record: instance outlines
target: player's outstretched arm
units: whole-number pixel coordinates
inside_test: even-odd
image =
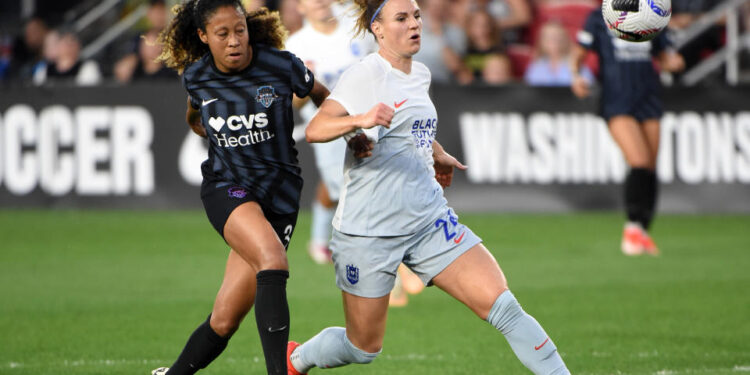
[[[200,112],[199,110],[193,108],[191,104],[190,97],[188,97],[187,102],[186,121],[193,131],[193,132],[202,137],[206,139],[207,135],[205,129],[202,124]]]
[[[356,115],[350,115],[342,105],[334,100],[327,99],[323,103],[316,114],[312,119],[305,132],[306,140],[311,143],[325,143],[360,129],[368,129],[380,125],[380,126],[389,127],[394,114],[394,109],[382,103],[378,103],[365,113]]]

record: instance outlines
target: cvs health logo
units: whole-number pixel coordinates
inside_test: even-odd
[[[268,125],[268,121],[266,113],[256,113],[258,114],[240,115],[231,115],[226,120],[222,117],[210,117],[208,122],[209,126],[219,133],[226,124],[231,131],[237,131],[244,128],[248,130],[255,128],[264,128]]]
[[[214,136],[216,144],[220,147],[229,148],[242,147],[264,142],[276,136],[270,129],[265,129],[268,124],[267,113],[256,113],[258,114],[240,115],[231,115],[226,120],[222,117],[210,117],[208,121],[208,125],[215,130]],[[226,126],[231,131],[236,132],[228,134],[220,132]]]

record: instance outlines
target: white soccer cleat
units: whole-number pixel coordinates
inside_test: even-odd
[[[152,375],[164,375],[168,372],[169,368],[165,367],[161,367],[152,371]]]
[[[645,233],[639,224],[633,223],[626,223],[624,230],[621,245],[621,249],[624,254],[630,256],[635,256],[643,254],[645,250],[644,247],[644,242],[643,238]]]
[[[326,244],[322,244],[314,242],[311,242],[308,246],[308,253],[315,263],[320,264],[332,264],[332,254],[330,250]]]

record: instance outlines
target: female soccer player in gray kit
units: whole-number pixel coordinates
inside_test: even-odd
[[[201,166],[203,177],[201,196],[209,221],[230,247],[224,278],[211,314],[192,334],[179,357],[171,367],[154,370],[153,374],[181,375],[194,373],[210,364],[223,350],[245,316],[255,303],[255,317],[269,375],[287,373],[285,356],[290,323],[286,294],[288,271],[286,250],[296,224],[302,180],[293,138],[292,96],[309,97],[319,105],[328,94],[328,89],[314,81],[313,76],[293,54],[281,50],[286,32],[277,15],[264,8],[246,15],[240,0],[189,0],[177,7],[175,18],[161,36],[165,49],[160,57],[168,66],[181,72],[188,95],[187,121],[195,133],[208,139],[209,147],[208,159]]]
[[[333,222],[334,229],[331,243],[337,283],[343,294],[346,327],[329,327],[303,344],[289,342],[289,374],[302,374],[315,367],[328,368],[354,363],[370,363],[381,351],[385,332],[388,301],[398,265],[402,262],[412,269],[424,283],[435,285],[466,305],[477,315],[498,329],[506,338],[518,358],[535,374],[570,374],[553,342],[537,321],[523,310],[509,289],[504,275],[494,258],[472,231],[461,223],[443,196],[441,185],[449,185],[453,168],[466,169],[435,141],[437,121],[436,110],[428,94],[431,73],[424,65],[411,59],[420,49],[421,20],[419,8],[414,0],[354,0],[359,9],[358,28],[372,33],[379,44],[379,51],[368,56],[347,70],[308,127],[305,134],[310,142],[324,142],[344,136],[356,155],[348,154],[345,164],[345,183]]]

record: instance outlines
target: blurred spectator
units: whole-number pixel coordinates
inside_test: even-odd
[[[278,7],[279,5],[279,12],[282,22],[289,32],[291,34],[297,31],[302,27],[304,18],[298,9],[299,4],[298,0],[279,0]]]
[[[31,79],[34,68],[42,59],[42,51],[46,35],[49,31],[47,25],[41,18],[34,17],[25,22],[23,37],[19,37],[13,44],[13,48],[10,54],[11,58],[9,69],[9,74],[15,78],[27,81]]]
[[[471,14],[478,11],[483,11],[489,13],[497,30],[504,32],[501,35],[504,41],[510,43],[516,42],[521,39],[522,29],[531,24],[533,17],[532,8],[528,0],[453,0],[449,6],[450,10],[450,18],[451,22],[457,25],[466,25]]]
[[[714,25],[703,33],[680,48],[679,51],[684,58],[687,69],[697,64],[704,58],[721,48],[723,44],[722,38],[723,32],[723,27],[718,25]],[[673,30],[680,31],[688,28],[699,18],[706,12],[712,9],[718,2],[711,0],[681,0],[672,2],[673,12],[669,26]]]
[[[137,54],[132,54],[125,57],[116,63],[114,70],[115,79],[121,83],[125,83],[142,80],[165,79],[177,80],[178,76],[175,71],[166,67],[160,62],[156,60],[162,50],[162,45],[158,43],[159,30],[151,30],[143,35],[140,40]]]
[[[464,62],[476,78],[483,79],[489,58],[493,57],[507,60],[502,43],[500,41],[500,33],[496,26],[492,17],[487,11],[481,10],[477,10],[469,15],[467,22],[468,46],[467,52],[464,58]],[[497,64],[497,61],[490,65],[490,69],[495,69],[502,68],[507,70],[502,72],[493,72],[488,75],[494,78],[501,77],[512,77],[512,70],[510,64]],[[494,84],[509,82],[507,81],[501,82],[495,81]]]
[[[37,70],[33,78],[33,82],[38,85],[53,82],[68,82],[83,86],[97,85],[101,80],[101,74],[97,64],[94,60],[80,61],[80,54],[81,45],[79,40],[73,32],[69,31],[62,31],[58,33],[50,33],[44,44],[45,52],[46,67]],[[59,42],[55,43],[58,34],[59,36]]]
[[[592,7],[601,7],[601,0],[533,0],[534,5],[535,7],[542,6],[571,5],[582,5]],[[683,1],[681,0],[674,0],[677,1]]]
[[[148,23],[148,28],[152,30],[162,30],[166,27],[170,17],[165,0],[151,0],[145,16]]]
[[[513,80],[511,60],[505,55],[497,54],[491,54],[485,60],[485,66],[482,72],[482,79],[484,83],[496,85],[497,84],[504,84]]]
[[[423,63],[430,69],[433,81],[443,83],[456,81],[462,84],[470,83],[473,79],[473,75],[462,62],[461,57],[466,51],[466,36],[463,29],[447,22],[446,0],[422,0],[420,4],[423,24],[422,29],[422,38],[420,51],[413,58]]]
[[[509,29],[516,29],[528,26],[532,22],[533,18],[532,8],[528,0],[476,0],[478,4],[478,9],[484,9],[488,11],[496,21],[497,25],[500,30],[506,31]]]
[[[526,70],[524,78],[527,84],[538,86],[570,86],[572,82],[572,74],[569,63],[572,50],[571,40],[566,30],[560,23],[554,22],[549,22],[542,26],[536,46],[536,56]],[[584,66],[580,74],[590,82],[594,82],[594,77],[590,70]]]

